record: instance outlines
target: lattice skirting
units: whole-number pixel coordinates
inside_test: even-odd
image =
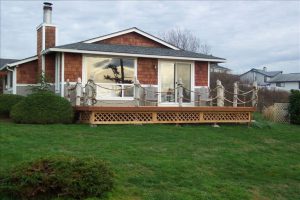
[[[232,111],[220,112],[155,112],[151,111],[147,112],[116,112],[86,111],[80,111],[80,122],[84,123],[97,124],[136,124],[159,123],[247,123],[251,122],[251,112],[245,111],[240,111],[236,112]]]

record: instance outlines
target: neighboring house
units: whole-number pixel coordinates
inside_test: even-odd
[[[286,90],[292,90],[292,89],[296,90],[300,90],[300,73],[291,73],[289,74],[280,74],[273,78],[269,80],[270,86],[272,88],[276,88]]]
[[[27,95],[30,91],[30,86],[36,84],[38,75],[44,72],[51,82],[54,91],[64,97],[66,93],[65,85],[67,80],[74,84],[78,78],[82,79],[83,85],[90,79],[92,79],[104,88],[111,88],[108,90],[99,88],[97,91],[97,99],[110,102],[114,100],[118,101],[133,100],[133,83],[135,78],[139,80],[143,87],[155,88],[153,98],[164,105],[170,105],[178,103],[176,98],[177,92],[173,98],[167,97],[167,92],[176,88],[176,83],[181,79],[185,87],[189,90],[196,91],[209,86],[209,79],[210,63],[215,63],[224,62],[225,59],[208,55],[185,51],[141,30],[136,28],[132,28],[106,35],[71,44],[56,46],[57,30],[51,19],[52,11],[52,4],[48,3],[44,3],[44,20],[42,24],[37,27],[37,55],[10,63],[6,64],[0,68],[7,73],[7,78],[12,76],[12,84],[4,83],[5,92],[10,91],[15,94]],[[194,92],[185,92],[184,103],[189,104],[193,101]],[[156,92],[164,92],[160,95],[155,95]],[[114,91],[115,88],[122,89],[118,92]]]
[[[269,85],[268,81],[272,78],[280,74],[282,74],[282,71],[267,71],[267,68],[265,67],[264,66],[263,70],[259,69],[252,68],[252,69],[240,75],[240,80],[244,82],[251,83],[252,83],[255,81],[257,82],[258,86],[267,86]]]
[[[221,66],[216,63],[211,63],[210,67],[210,71],[212,72],[219,73],[231,73],[231,69]]]

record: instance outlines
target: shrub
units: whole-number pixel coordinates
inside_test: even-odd
[[[14,121],[18,123],[34,123],[39,124],[62,123],[71,123],[74,115],[72,107],[70,103],[65,99],[59,96],[58,96],[51,92],[38,92],[30,95],[26,98],[14,106],[11,111],[11,116]]]
[[[25,98],[24,96],[11,94],[1,94],[0,97],[0,115],[9,116],[10,111],[13,106]]]
[[[300,91],[296,90],[291,90],[291,93],[289,99],[289,104],[290,102],[289,109],[290,119],[291,123],[298,124],[300,124]]]
[[[62,157],[53,157],[51,158],[46,158],[23,164],[14,168],[4,175],[0,175],[0,192],[6,197],[13,197],[17,199],[49,199],[60,196],[67,198],[80,199],[94,197],[102,197],[113,188],[113,174],[108,164],[100,160],[88,159],[81,159]]]

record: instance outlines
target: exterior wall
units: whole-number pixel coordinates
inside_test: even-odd
[[[50,26],[45,26],[45,49],[53,47],[57,44],[55,44],[56,38],[56,27]]]
[[[158,81],[158,59],[150,58],[138,58],[137,61],[137,77],[140,83],[143,84],[148,84],[157,85]]]
[[[285,82],[285,83],[284,87],[276,87],[276,83],[271,83],[270,86],[271,88],[275,88],[280,90],[284,90],[288,91],[293,89],[295,90],[299,90],[300,88],[300,82]]]
[[[137,33],[131,32],[133,33],[129,33],[107,39],[100,41],[94,43],[109,44],[128,45],[133,46],[137,46],[152,47],[165,48],[169,48],[159,43],[141,35]]]
[[[82,78],[82,54],[69,53],[65,53],[64,56],[64,78],[65,82],[68,78],[70,82],[76,82],[78,77]]]
[[[37,81],[38,61],[36,60],[34,61],[33,61],[19,65],[16,69],[17,69],[17,84],[33,84],[37,83]]]
[[[32,93],[32,87],[30,86],[17,86],[16,89],[16,94],[24,96],[26,96]],[[51,91],[54,91],[54,85],[51,85]]]
[[[42,71],[42,58],[41,53],[42,49],[43,31],[42,32],[43,27],[40,27],[37,31],[37,47],[38,63],[38,70],[37,72],[39,75]]]
[[[262,74],[250,71],[240,76],[240,80],[245,82],[252,83],[255,81],[257,81],[258,85],[267,85],[268,83],[264,81],[265,77],[263,74]]]
[[[208,62],[204,62],[196,61],[195,64],[195,86],[208,86]]]
[[[45,72],[46,78],[47,78],[49,82],[54,83],[55,79],[55,56],[57,55],[53,54],[48,54],[46,55],[45,56]]]

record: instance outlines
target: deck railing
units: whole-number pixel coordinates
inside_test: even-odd
[[[207,91],[193,91],[185,87],[181,79],[178,82],[176,88],[170,89],[166,92],[162,92],[154,91],[142,86],[136,78],[133,85],[129,86],[120,88],[109,88],[104,86],[100,84],[95,83],[93,80],[89,79],[87,83],[83,85],[79,77],[75,85],[70,84],[69,79],[67,82],[66,98],[71,102],[71,93],[75,93],[75,106],[92,106],[98,103],[113,104],[115,105],[120,104],[134,103],[135,106],[138,107],[142,104],[144,105],[147,103],[152,103],[155,101],[146,99],[146,93],[153,93],[156,97],[159,95],[166,95],[166,99],[170,101],[175,101],[171,97],[177,96],[178,107],[182,107],[185,102],[193,103],[195,107],[196,106],[200,106],[204,102],[208,103],[209,106],[214,106],[214,101],[216,101],[216,107],[224,107],[225,103],[226,102],[234,107],[244,106],[247,104],[251,103],[252,107],[256,107],[258,100],[258,89],[256,81],[253,84],[253,88],[248,91],[244,91],[240,90],[237,82],[234,83],[233,88],[233,92],[228,91],[230,90],[225,89],[220,80],[217,80],[217,84],[216,88],[210,89],[209,87]],[[125,90],[133,89],[133,100],[124,100],[117,102],[110,102],[102,100],[97,98],[97,94],[98,88],[105,90],[118,91],[124,93]],[[187,98],[184,96],[184,92],[194,93],[195,99]],[[232,96],[232,100],[228,98],[226,98],[225,94]],[[157,100],[156,102],[157,104],[162,103]],[[248,97],[251,95],[251,98]]]

